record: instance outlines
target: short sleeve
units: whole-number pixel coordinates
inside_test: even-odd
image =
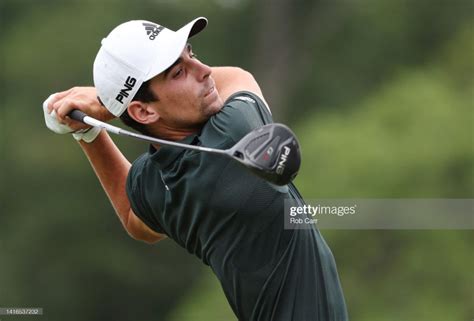
[[[234,94],[228,98],[220,112],[212,117],[205,126],[202,133],[204,140],[211,143],[212,147],[230,147],[248,133],[254,129],[273,122],[270,111],[263,101],[256,95],[250,92],[242,91]],[[222,137],[227,137],[226,145],[222,143]],[[220,137],[220,141],[214,141],[215,137]]]
[[[141,178],[145,172],[145,168],[144,164],[147,160],[146,153],[133,162],[128,174],[126,184],[126,191],[130,204],[132,210],[138,218],[151,229],[159,233],[165,233],[153,215],[154,209],[147,206],[146,197],[146,189]]]

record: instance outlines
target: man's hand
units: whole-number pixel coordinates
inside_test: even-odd
[[[60,123],[56,117],[56,113],[53,109],[51,112],[48,108],[49,103],[54,99],[55,94],[51,94],[43,103],[43,109],[46,126],[52,131],[58,134],[62,134],[71,133],[75,132],[71,128],[66,125]]]
[[[98,101],[95,88],[91,87],[75,87],[65,91],[51,95],[43,104],[43,108],[46,124],[49,129],[58,134],[73,133],[74,138],[79,141],[83,140],[88,143],[93,142],[100,132],[100,128],[92,128],[87,125],[72,119],[67,116],[73,109],[78,109],[95,118],[100,120],[107,121],[115,117],[105,109]]]
[[[90,128],[90,126],[74,120],[67,116],[72,110],[77,109],[82,111],[92,117],[102,121],[108,121],[116,117],[109,112],[105,107],[101,105],[97,98],[97,94],[94,87],[74,87],[69,90],[57,93],[53,96],[47,104],[47,109],[50,114],[54,111],[57,119],[59,123],[68,126],[73,131]]]

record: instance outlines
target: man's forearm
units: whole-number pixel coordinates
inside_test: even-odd
[[[122,224],[126,227],[129,219],[130,205],[126,192],[125,186],[128,173],[131,165],[114,143],[107,133],[103,130],[95,140],[90,144],[80,141],[81,147],[88,158],[102,186],[113,206]]]

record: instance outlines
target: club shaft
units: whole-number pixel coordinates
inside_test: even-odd
[[[98,127],[104,129],[108,132],[122,136],[126,136],[134,138],[140,140],[149,142],[149,143],[182,148],[186,149],[212,153],[215,154],[225,155],[230,156],[225,150],[222,150],[200,146],[191,145],[170,141],[149,136],[125,130],[119,127],[111,125],[107,123],[100,121],[81,112],[77,110],[74,110],[68,115],[73,119],[80,121],[91,126]]]

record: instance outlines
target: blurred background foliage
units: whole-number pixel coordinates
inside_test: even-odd
[[[209,17],[209,27],[191,42],[200,59],[211,65],[238,65],[252,72],[261,85],[277,121],[289,123],[300,139],[304,158],[297,184],[305,198],[472,198],[474,193],[473,107],[474,103],[474,2],[469,0],[336,0],[332,1],[286,0],[228,0],[66,1],[0,0],[0,279],[0,307],[44,307],[44,317],[0,317],[4,320],[121,320],[218,321],[235,320],[211,271],[168,239],[152,247],[132,240],[125,234],[78,145],[69,137],[51,134],[44,126],[41,103],[50,93],[92,83],[92,63],[102,38],[116,25],[129,19],[148,19],[176,29],[196,15]],[[336,257],[351,319],[357,321],[426,320],[434,321],[471,320],[474,315],[473,230],[441,231],[348,231],[326,230],[322,231]],[[113,138],[131,160],[140,154],[147,145],[124,139]]]

